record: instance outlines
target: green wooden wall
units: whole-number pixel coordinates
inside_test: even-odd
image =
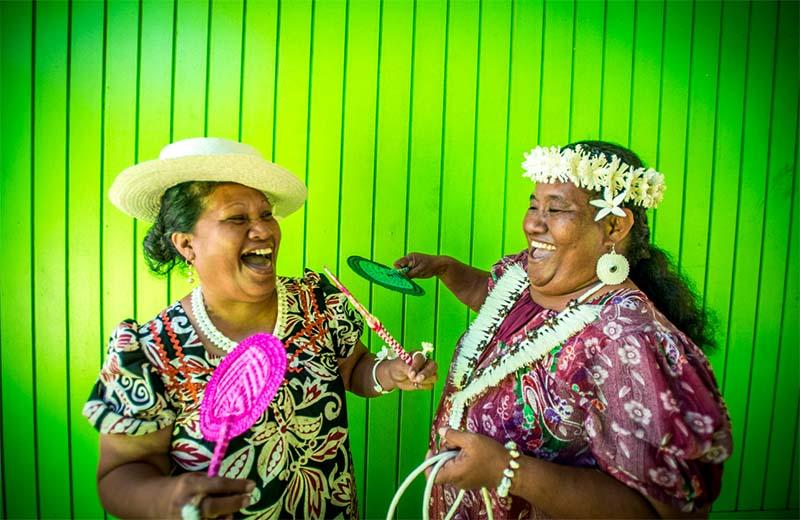
[[[433,339],[439,364],[445,366],[469,315],[453,297],[432,281],[423,281],[427,296],[407,299],[369,286],[350,272],[343,260],[353,253],[389,262],[410,250],[447,253],[486,268],[498,257],[524,247],[521,223],[531,186],[520,177],[522,153],[534,146],[596,137],[627,144],[666,174],[669,187],[663,206],[652,216],[655,241],[672,253],[718,319],[719,348],[711,358],[734,424],[735,453],[726,466],[722,495],[714,507],[716,517],[798,516],[798,368],[798,300],[798,4],[794,2],[532,1],[183,1],[2,3],[1,132],[0,406],[0,515],[7,518],[102,517],[94,486],[98,439],[79,412],[100,365],[107,335],[123,317],[147,319],[189,289],[183,279],[159,280],[146,273],[140,245],[146,226],[123,215],[109,204],[105,193],[117,172],[134,162],[155,157],[165,142],[203,134],[241,139],[299,175],[310,187],[306,208],[285,221],[280,270],[287,275],[329,264],[410,347]],[[381,518],[398,483],[421,460],[438,391],[348,401],[361,513]],[[402,517],[417,517],[422,483],[400,507]]]

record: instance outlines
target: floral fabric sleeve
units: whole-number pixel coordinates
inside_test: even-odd
[[[346,358],[351,354],[362,333],[364,325],[362,317],[349,303],[347,299],[324,275],[320,275],[319,287],[324,298],[325,306],[325,313],[327,314],[331,336],[333,341],[333,348],[338,358]]]
[[[620,305],[608,305],[594,329],[599,333],[593,338],[583,338],[589,389],[583,402],[587,410],[585,426],[590,448],[600,468],[627,485],[652,498],[686,511],[692,511],[711,503],[719,494],[723,461],[729,456],[731,449],[730,423],[712,373],[704,355],[685,336],[676,330],[646,302],[636,298]]]
[[[154,365],[148,358],[140,343],[137,324],[133,321],[124,321],[114,331],[109,342],[107,355],[99,376],[83,409],[83,414],[101,434],[119,434],[142,435],[173,425],[176,413],[169,407],[163,382]]]

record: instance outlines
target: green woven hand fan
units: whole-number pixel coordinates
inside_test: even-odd
[[[405,274],[407,268],[399,269],[395,269],[360,256],[349,256],[347,260],[348,265],[360,276],[368,280],[391,290],[410,295],[419,296],[424,294],[424,290],[417,283],[410,279]]]

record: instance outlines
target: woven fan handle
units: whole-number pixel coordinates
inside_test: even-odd
[[[222,461],[229,442],[228,434],[229,421],[226,420],[222,425],[220,429],[219,434],[208,470],[207,476],[214,477],[218,475],[221,464]]]

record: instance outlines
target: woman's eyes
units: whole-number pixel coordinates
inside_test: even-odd
[[[236,223],[243,223],[249,220],[246,215],[234,215],[229,217],[224,220]],[[268,212],[261,213],[261,220],[271,220],[273,217],[272,213]]]
[[[568,211],[569,210],[559,208],[555,208],[551,207],[546,210],[550,213],[556,213]],[[529,210],[535,211],[539,211],[539,208],[536,206],[530,206]]]

